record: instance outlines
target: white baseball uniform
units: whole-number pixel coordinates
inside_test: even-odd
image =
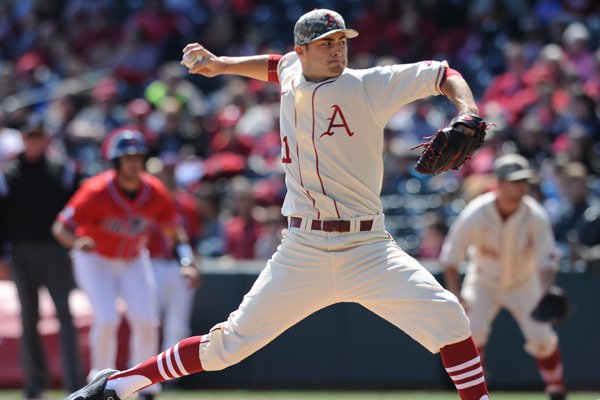
[[[542,358],[552,353],[556,349],[557,337],[550,325],[534,321],[529,315],[543,294],[539,276],[542,268],[556,269],[558,256],[550,222],[543,208],[536,200],[529,196],[524,197],[520,206],[514,214],[503,220],[495,203],[496,193],[490,192],[477,197],[468,204],[453,223],[445,242],[439,259],[443,265],[461,266],[468,254],[469,261],[461,293],[468,306],[474,342],[480,347],[486,344],[490,333],[491,325],[501,307],[506,308],[515,319],[526,339],[525,350],[536,357]]]
[[[281,89],[281,119],[282,159],[286,175],[287,193],[282,211],[290,221],[282,243],[236,311],[224,322],[217,325],[201,340],[200,357],[203,370],[219,370],[240,361],[265,345],[288,328],[319,309],[340,302],[357,302],[394,324],[435,354],[441,347],[470,338],[469,322],[455,296],[443,288],[428,271],[399,247],[385,230],[382,206],[379,196],[383,177],[383,127],[401,106],[418,99],[438,94],[447,63],[432,61],[359,70],[345,69],[341,76],[317,83],[304,80],[300,61],[295,53],[289,53],[279,61],[277,71]]]

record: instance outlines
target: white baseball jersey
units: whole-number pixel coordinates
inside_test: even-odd
[[[325,219],[333,219],[382,214],[380,195],[383,173],[383,129],[389,120],[402,106],[421,98],[441,94],[440,87],[447,66],[446,62],[430,61],[408,64],[379,67],[362,70],[345,69],[341,76],[317,83],[307,82],[303,76],[300,62],[296,53],[288,53],[278,63],[278,73],[281,86],[281,117],[282,159],[286,175],[287,195],[282,209],[283,215]]]
[[[473,339],[479,347],[485,346],[489,338],[493,321],[501,307],[507,309],[516,321],[526,340],[524,348],[529,353],[538,358],[548,357],[556,348],[559,339],[549,324],[542,324],[533,320],[530,314],[542,295],[543,290],[539,278],[541,269],[556,269],[558,256],[549,220],[542,206],[530,196],[524,196],[520,207],[504,221],[500,215],[496,205],[496,193],[486,193],[472,200],[453,223],[442,249],[440,260],[444,265],[458,265],[463,262],[467,253],[470,261],[460,293],[467,304]]]
[[[525,196],[520,207],[504,222],[495,203],[496,193],[486,193],[472,200],[456,219],[451,228],[444,244],[440,258],[441,263],[445,265],[461,265],[468,253],[470,261],[467,271],[468,278],[483,281],[507,289],[523,284],[535,273],[544,268],[556,269],[558,256],[552,229],[547,214],[539,203],[530,196]]]
[[[217,325],[201,340],[200,355],[203,368],[208,371],[223,369],[242,360],[268,343],[285,330],[314,312],[338,302],[356,302],[395,325],[435,354],[446,345],[460,342],[470,336],[469,321],[455,296],[443,288],[425,268],[402,250],[385,230],[380,194],[383,171],[383,128],[394,113],[405,104],[417,99],[441,93],[439,88],[447,63],[433,61],[360,70],[346,69],[339,77],[316,83],[304,80],[298,56],[290,52],[278,63],[278,77],[282,86],[281,117],[282,153],[288,191],[282,211],[290,220],[290,227],[284,233],[284,239],[238,308],[227,321]],[[330,231],[313,226],[314,219],[342,219],[347,229]]]

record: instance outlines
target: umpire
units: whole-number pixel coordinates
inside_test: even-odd
[[[42,285],[47,288],[53,300],[60,323],[60,339],[65,388],[72,391],[82,384],[81,365],[77,335],[68,304],[69,293],[75,287],[70,264],[64,248],[57,243],[51,234],[51,226],[56,216],[76,189],[78,178],[71,165],[50,160],[46,154],[49,138],[40,121],[28,124],[23,130],[24,151],[0,172],[0,244],[4,250],[4,256],[12,257],[12,274],[19,296],[23,332],[21,343],[21,355],[25,378],[25,399],[42,398],[50,382],[49,370],[37,326],[39,318],[38,303],[38,290]]]

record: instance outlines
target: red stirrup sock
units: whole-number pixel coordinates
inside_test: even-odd
[[[172,347],[152,358],[130,369],[112,375],[108,380],[107,387],[115,390],[118,397],[122,399],[145,387],[168,380],[173,379],[203,371],[199,355],[200,345],[202,336],[194,336],[182,340]]]
[[[441,348],[440,352],[445,369],[453,381],[455,385],[459,395],[462,400],[490,400],[486,385],[481,361],[472,337],[469,338],[457,343],[445,346]]]
[[[545,384],[547,393],[566,393],[566,388],[564,380],[563,365],[560,352],[557,346],[556,350],[548,357],[540,359],[541,358],[536,359],[539,371],[540,374]]]

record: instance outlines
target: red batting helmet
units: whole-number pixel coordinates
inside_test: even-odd
[[[126,129],[116,133],[112,138],[108,146],[107,157],[110,160],[115,160],[125,155],[134,154],[141,154],[146,155],[148,151],[144,137],[139,131],[131,129]]]

